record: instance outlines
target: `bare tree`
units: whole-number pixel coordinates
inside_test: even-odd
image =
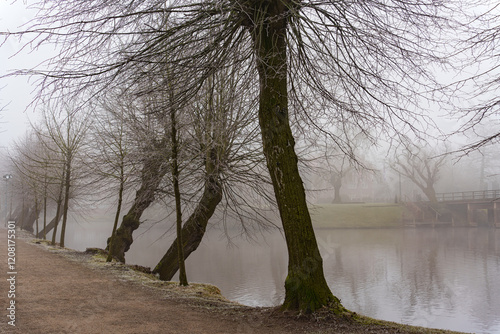
[[[10,159],[19,175],[33,192],[36,212],[43,210],[43,227],[42,231],[37,231],[36,237],[46,239],[46,234],[52,227],[47,227],[47,213],[49,205],[48,203],[49,199],[56,200],[56,193],[58,193],[56,185],[60,185],[60,176],[58,173],[62,168],[52,149],[48,149],[47,144],[40,140],[40,134],[42,130],[31,129],[22,140],[15,143]],[[53,226],[55,221],[53,220],[50,226]],[[38,200],[42,201],[40,204]]]
[[[174,83],[179,79],[174,74],[178,69],[173,67],[143,82],[137,80],[138,101],[141,101],[139,109],[129,108],[132,122],[128,125],[136,129],[132,132],[157,140],[161,139],[161,145],[157,146],[158,153],[154,156],[164,167],[164,172],[156,174],[156,187],[151,194],[152,202],[173,195],[176,199],[177,238],[155,269],[161,279],[170,280],[186,257],[196,250],[204,235],[208,222],[225,195],[225,216],[232,214],[245,218],[241,225],[245,230],[245,224],[253,220],[246,215],[250,212],[257,213],[247,199],[235,190],[243,183],[249,192],[268,195],[263,190],[268,182],[255,167],[260,165],[263,160],[262,154],[257,153],[259,146],[254,146],[259,133],[256,131],[254,99],[247,94],[255,92],[238,79],[240,67],[216,70],[217,75],[211,76],[196,95],[191,100],[177,100],[175,96],[183,85]],[[187,210],[181,210],[178,200],[181,196],[186,199],[183,206],[194,209],[180,231],[182,217],[179,213]],[[133,231],[139,226],[140,222],[129,229],[127,243],[131,244]],[[125,247],[120,249],[117,258],[124,260]],[[144,113],[148,121],[134,115]],[[173,177],[166,183],[168,169]],[[142,143],[150,143],[149,139],[142,138]],[[145,124],[155,123],[147,130]]]
[[[115,214],[112,231],[109,241],[109,248],[113,250],[113,243],[118,225],[126,192],[134,178],[136,165],[133,160],[135,146],[126,125],[126,110],[130,100],[121,95],[110,92],[92,115],[94,125],[89,134],[90,140],[96,144],[96,148],[88,150],[88,159],[95,179],[93,188],[105,189],[97,198],[117,197]],[[112,261],[112,253],[108,252],[107,262]]]
[[[284,309],[298,309],[309,312],[329,304],[336,312],[344,312],[343,307],[327,286],[298,168],[295,141],[289,122],[300,122],[303,128],[327,133],[348,156],[353,156],[349,138],[336,136],[327,126],[329,120],[336,120],[335,124],[348,123],[362,130],[371,127],[378,127],[380,132],[400,138],[409,130],[420,136],[428,120],[418,107],[424,92],[432,89],[432,79],[426,69],[430,61],[439,60],[438,35],[447,22],[441,15],[453,2],[409,0],[372,0],[359,2],[275,0],[271,1],[229,0],[174,2],[170,4],[160,1],[137,2],[133,1],[122,2],[65,0],[39,3],[43,9],[40,21],[27,31],[35,34],[35,42],[49,40],[60,42],[64,51],[56,60],[57,67],[47,73],[42,81],[45,93],[53,97],[59,94],[77,94],[85,90],[86,96],[91,96],[112,85],[127,85],[132,74],[137,79],[163,71],[166,54],[182,54],[188,48],[194,50],[189,56],[175,60],[176,74],[186,79],[176,98],[185,101],[192,98],[217,67],[245,63],[248,69],[243,75],[259,77],[259,120],[265,157],[272,181],[289,251],[289,262]],[[165,27],[164,15],[171,15],[171,25]]]
[[[345,156],[340,158],[337,164],[330,165],[331,167],[331,178],[330,180],[334,189],[334,196],[333,203],[341,203],[342,201],[340,193],[341,188],[343,183],[342,181],[345,176],[352,170],[352,166],[350,166],[348,161]]]
[[[44,114],[44,125],[47,132],[42,132],[38,135],[45,138],[42,139],[48,143],[46,147],[56,149],[56,155],[60,156],[63,168],[58,199],[58,208],[62,203],[62,223],[60,239],[60,246],[64,248],[65,242],[65,234],[68,215],[70,195],[70,190],[75,179],[74,172],[78,151],[84,146],[86,132],[88,128],[88,123],[85,118],[85,114],[78,114],[70,106],[66,106],[62,113],[57,112],[53,109],[48,109]],[[52,239],[54,244],[55,239],[57,223],[56,223]],[[57,221],[58,214],[56,212],[56,221]]]
[[[257,133],[254,118],[254,105],[246,100],[249,90],[245,83],[239,81],[238,71],[234,68],[217,71],[209,78],[193,101],[185,106],[183,115],[189,118],[188,127],[184,126],[188,136],[184,136],[185,142],[192,143],[183,149],[189,153],[190,164],[184,168],[192,169],[191,173],[200,174],[196,170],[202,169],[201,175],[196,175],[189,188],[200,189],[193,211],[182,227],[181,235],[183,247],[184,259],[197,249],[202,240],[208,223],[219,203],[223,202],[224,214],[232,210],[235,216],[243,220],[251,220],[248,213],[257,211],[252,207],[248,198],[240,198],[242,192],[237,190],[242,183],[249,189],[260,194],[265,194],[264,186],[270,182],[259,174],[258,167],[263,161],[263,156],[250,147],[257,144]],[[181,254],[175,246],[181,239],[177,238],[154,269],[161,279],[170,280],[180,268],[176,260]],[[195,184],[201,182],[201,187]]]
[[[141,224],[141,216],[148,207],[157,200],[158,191],[162,188],[162,184],[165,176],[170,170],[168,146],[169,138],[163,124],[155,124],[152,114],[144,100],[142,98],[137,105],[129,104],[125,110],[127,119],[126,123],[128,128],[130,128],[139,153],[134,157],[137,161],[139,172],[137,188],[133,202],[127,213],[123,217],[120,225],[117,229],[111,246],[108,238],[108,252],[115,258],[122,262],[125,262],[125,254],[129,249],[133,241],[133,233]]]
[[[437,204],[438,201],[436,195],[435,186],[440,176],[441,169],[446,161],[446,155],[439,155],[435,152],[432,152],[429,147],[421,147],[413,146],[413,149],[408,149],[402,154],[396,157],[395,166],[395,170],[411,180],[414,184],[418,186],[432,204]]]
[[[47,188],[46,179],[39,176],[43,175],[42,166],[37,159],[38,153],[37,151],[41,148],[32,132],[27,134],[22,140],[15,143],[13,151],[14,155],[10,157],[11,162],[14,167],[21,182],[21,189],[26,188],[30,191],[23,192],[22,199],[24,203],[26,199],[29,203],[34,203],[34,206],[29,204],[28,217],[24,217],[22,224],[24,229],[33,232],[33,222],[36,221],[36,236],[39,232],[38,217],[41,211],[40,199],[47,193],[43,190]],[[26,211],[23,204],[23,212]]]

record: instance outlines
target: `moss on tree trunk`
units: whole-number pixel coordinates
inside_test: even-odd
[[[344,309],[338,300],[331,292],[324,277],[322,261],[319,251],[306,202],[305,190],[298,169],[298,159],[294,150],[295,143],[289,123],[288,110],[287,61],[287,46],[286,37],[288,4],[282,0],[252,2],[256,24],[251,30],[260,82],[259,116],[264,152],[271,177],[285,235],[289,255],[288,274],[285,283],[285,298],[282,308],[311,312],[329,304],[339,311]]]

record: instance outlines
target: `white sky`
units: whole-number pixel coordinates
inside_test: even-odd
[[[5,106],[0,114],[0,147],[4,148],[10,146],[14,139],[21,137],[26,131],[29,126],[29,119],[35,119],[35,114],[33,109],[27,109],[32,99],[31,93],[35,87],[29,84],[28,77],[10,77],[0,79],[0,107]],[[36,64],[42,60],[42,57],[34,51],[30,53],[23,52],[13,57],[20,49],[22,44],[17,39],[9,39],[6,43],[0,46],[0,76],[4,75],[16,69],[28,68]],[[16,1],[13,5],[11,0],[0,0],[0,31],[4,31],[8,30],[13,31],[17,30],[34,15],[34,11],[27,10],[22,1]]]
[[[12,145],[13,140],[22,136],[29,127],[29,119],[36,120],[37,116],[37,112],[29,105],[32,100],[32,92],[36,87],[29,84],[29,78],[25,77],[11,77],[0,79],[0,107],[7,105],[0,113],[0,154],[4,148]],[[9,39],[9,41],[0,47],[0,76],[4,75],[11,71],[18,69],[25,69],[33,67],[48,57],[51,53],[49,50],[54,47],[47,47],[44,51],[36,50],[24,50],[18,54],[17,53],[26,41],[20,42],[14,39]],[[4,31],[8,30],[13,31],[19,30],[22,25],[26,23],[35,16],[36,11],[27,9],[24,1],[0,0],[0,31]],[[436,121],[444,128],[451,128],[456,125],[456,121],[442,118]],[[4,40],[0,37],[0,43]],[[435,111],[439,114],[439,109]]]

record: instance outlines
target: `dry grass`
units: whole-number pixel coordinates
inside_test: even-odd
[[[322,205],[316,205],[311,207],[311,214],[314,227],[319,228],[394,228],[402,226],[401,219],[404,210],[400,205],[394,204],[326,204]]]

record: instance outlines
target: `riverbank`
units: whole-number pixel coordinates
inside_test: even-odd
[[[16,289],[14,299],[8,297],[9,285],[7,280],[1,280],[0,287],[3,305],[8,305],[9,299],[15,301],[15,327],[8,324],[5,315],[0,325],[0,332],[5,333],[205,333],[313,333],[317,334],[338,333],[453,333],[448,331],[432,330],[379,321],[349,314],[339,318],[326,309],[309,316],[301,316],[292,312],[284,313],[275,308],[256,308],[243,306],[225,299],[215,286],[194,283],[190,288],[181,288],[177,284],[161,282],[154,277],[118,263],[106,263],[102,256],[56,247],[43,243],[38,244],[28,235],[16,230]],[[0,229],[0,249],[7,250],[7,230]],[[2,254],[2,269],[5,274],[9,272],[7,266],[8,251]]]
[[[398,204],[376,203],[347,203],[345,204],[329,204],[315,205],[310,207],[311,217],[313,222],[313,226],[317,228],[392,228],[403,227],[402,218],[405,208]]]

